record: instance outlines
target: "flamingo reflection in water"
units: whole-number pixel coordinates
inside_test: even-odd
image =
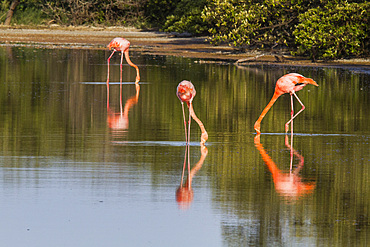
[[[200,147],[201,151],[201,156],[199,160],[190,171],[188,169],[188,176],[186,181],[185,184],[183,183],[186,166],[186,159],[187,161],[186,153],[189,153],[189,149],[185,154],[184,162],[180,186],[179,187],[176,191],[176,200],[180,208],[180,209],[185,210],[189,208],[193,200],[193,197],[192,180],[194,176],[201,168],[208,153],[208,149],[205,145],[201,145]],[[189,145],[188,146],[187,144],[186,149],[188,149]]]
[[[136,86],[136,91],[135,95],[129,98],[126,102],[124,108],[122,106],[122,95],[120,95],[120,111],[119,113],[115,113],[109,106],[109,99],[107,99],[107,109],[108,115],[107,119],[109,128],[116,134],[127,129],[128,129],[129,124],[129,120],[128,115],[131,108],[133,106],[138,102],[140,90],[140,85],[136,83],[135,88]]]
[[[299,154],[292,146],[293,140],[293,135],[291,135],[291,144],[289,144],[289,139],[287,135],[285,137],[285,143],[286,147],[290,150],[290,169],[289,173],[283,172],[280,170],[265,150],[263,146],[260,142],[260,135],[256,135],[254,139],[255,146],[259,151],[261,155],[263,160],[267,166],[272,175],[272,176],[276,191],[287,199],[292,200],[296,200],[305,195],[312,194],[316,186],[314,182],[304,182],[300,176],[299,171],[303,168],[304,164],[304,157]],[[293,157],[295,156],[298,158],[299,162],[298,166],[293,170]]]

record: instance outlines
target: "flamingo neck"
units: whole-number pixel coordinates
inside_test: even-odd
[[[189,112],[191,116],[198,124],[200,128],[202,133],[201,138],[201,143],[204,144],[208,139],[208,134],[203,124],[199,118],[197,117],[195,113],[191,102],[187,102],[187,103],[189,107]]]
[[[258,119],[255,123],[254,127],[258,133],[259,131],[260,133],[260,124],[262,120],[267,113],[273,105],[275,102],[282,94],[279,90],[275,90],[275,92],[272,98],[268,104],[264,109]]]
[[[137,74],[136,78],[136,82],[139,82],[140,80],[140,75],[138,66],[137,66],[133,63],[131,61],[129,57],[129,53],[128,49],[124,51],[125,57],[126,60],[128,64],[136,69]]]

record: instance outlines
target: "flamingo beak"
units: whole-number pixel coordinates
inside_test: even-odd
[[[314,86],[319,86],[315,81],[309,78],[306,79],[308,79],[307,82],[309,84],[316,85]]]

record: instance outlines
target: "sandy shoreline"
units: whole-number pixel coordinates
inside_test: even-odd
[[[245,60],[242,64],[265,64],[278,65],[301,66],[328,67],[335,67],[348,68],[363,71],[370,73],[370,59],[339,60],[331,62],[321,62],[313,63],[309,60],[304,58],[299,58],[287,55],[251,52],[247,53],[241,53],[236,49],[229,46],[214,46],[209,44],[206,37],[178,37],[167,33],[144,31],[131,28],[105,28],[83,27],[55,27],[25,28],[0,26],[0,43],[7,45],[27,45],[47,47],[51,48],[56,47],[83,49],[106,49],[106,45],[115,37],[123,37],[128,39],[131,43],[131,49],[139,51],[146,54],[161,55],[168,55],[197,58],[204,62],[223,62],[234,63],[239,60]]]

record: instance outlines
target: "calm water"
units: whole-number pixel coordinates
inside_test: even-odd
[[[193,59],[145,55],[131,52],[131,60],[139,66],[142,82],[139,88],[134,88],[135,70],[124,64],[122,115],[120,107],[119,84],[112,83],[110,89],[110,105],[107,109],[106,81],[106,58],[110,55],[107,51],[58,49],[54,50],[0,46],[0,177],[0,233],[3,246],[352,246],[368,246],[370,242],[370,170],[369,161],[370,113],[370,74],[338,69],[276,66],[238,67],[231,65],[203,63]],[[284,135],[284,125],[290,115],[290,96],[283,95],[262,122],[260,139],[255,138],[254,123],[274,92],[274,81],[288,72],[297,72],[314,79],[320,87],[309,85],[297,94],[306,106],[306,110],[294,120],[294,137]],[[181,105],[175,94],[177,84],[184,79],[191,80],[197,89],[197,94],[193,102],[195,111],[207,129],[210,138],[204,149],[199,146],[200,130],[193,120],[190,151],[191,182],[181,184],[185,152],[185,141]],[[119,55],[112,59],[111,82],[119,82]],[[295,101],[295,109],[300,110],[299,104]]]

